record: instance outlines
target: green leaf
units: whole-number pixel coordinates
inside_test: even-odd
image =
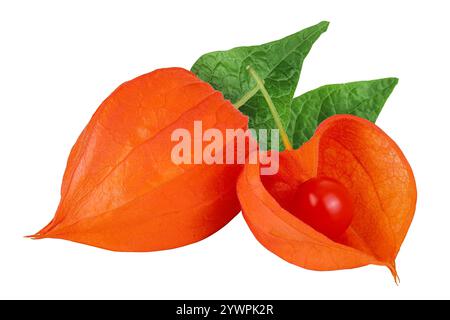
[[[287,131],[294,148],[298,148],[304,143],[311,138],[317,127],[322,121],[331,116],[337,114],[352,114],[369,120],[375,122],[385,103],[398,82],[398,78],[386,78],[377,80],[356,82],[341,84],[327,85],[308,92],[296,98],[292,101],[292,115]]]
[[[257,46],[240,47],[225,51],[219,51],[205,54],[196,61],[191,70],[200,78],[209,83],[217,90],[221,91],[225,97],[233,102],[237,101],[255,86],[246,69],[248,65],[252,66],[265,83],[265,86],[273,101],[284,125],[289,124],[291,102],[298,83],[301,69],[304,60],[314,43],[327,29],[329,22],[322,22],[316,25],[279,40]],[[239,109],[249,117],[249,127],[256,129],[271,129],[276,127],[268,107],[261,93],[257,93],[254,97]],[[261,148],[270,148],[270,140],[268,145]]]

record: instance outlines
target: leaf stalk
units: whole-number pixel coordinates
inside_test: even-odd
[[[237,102],[233,103],[234,106],[238,109],[247,103],[259,90],[259,88],[257,84],[256,86],[242,96]]]
[[[268,106],[276,125],[280,132],[281,138],[286,150],[293,150],[292,144],[290,142],[288,136],[281,120],[281,118],[269,94],[264,85],[263,81],[252,67],[247,65],[247,70],[251,76],[252,76],[256,83],[258,88],[261,92],[268,105]]]

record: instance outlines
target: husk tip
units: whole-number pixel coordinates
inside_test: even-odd
[[[27,235],[23,237],[25,238],[28,239],[36,240],[40,239],[45,238],[45,236],[41,234],[39,232],[31,235]]]
[[[397,286],[401,285],[400,284],[400,278],[396,269],[396,266],[394,261],[393,263],[387,264],[387,266],[391,273]]]

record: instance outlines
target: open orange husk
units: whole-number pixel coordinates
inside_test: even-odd
[[[395,260],[412,221],[415,210],[417,194],[413,173],[407,160],[395,142],[373,123],[355,116],[345,115],[337,115],[329,118],[322,123],[311,140],[297,150],[279,152],[279,172],[272,176],[260,176],[260,164],[246,164],[238,180],[237,189],[245,220],[258,241],[269,250],[289,262],[304,268],[322,271],[355,268],[371,264],[387,266],[397,280]],[[337,180],[347,187],[352,196],[355,208],[354,218],[349,228],[341,238],[332,240],[298,219],[287,210],[297,186],[308,179],[317,176],[326,176]]]

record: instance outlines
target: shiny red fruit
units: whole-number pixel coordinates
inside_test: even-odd
[[[297,217],[318,231],[333,239],[337,238],[345,232],[351,223],[354,211],[353,206],[352,199],[349,192],[342,184],[335,180],[325,177],[317,177],[306,181],[300,185],[294,198],[292,213]]]

